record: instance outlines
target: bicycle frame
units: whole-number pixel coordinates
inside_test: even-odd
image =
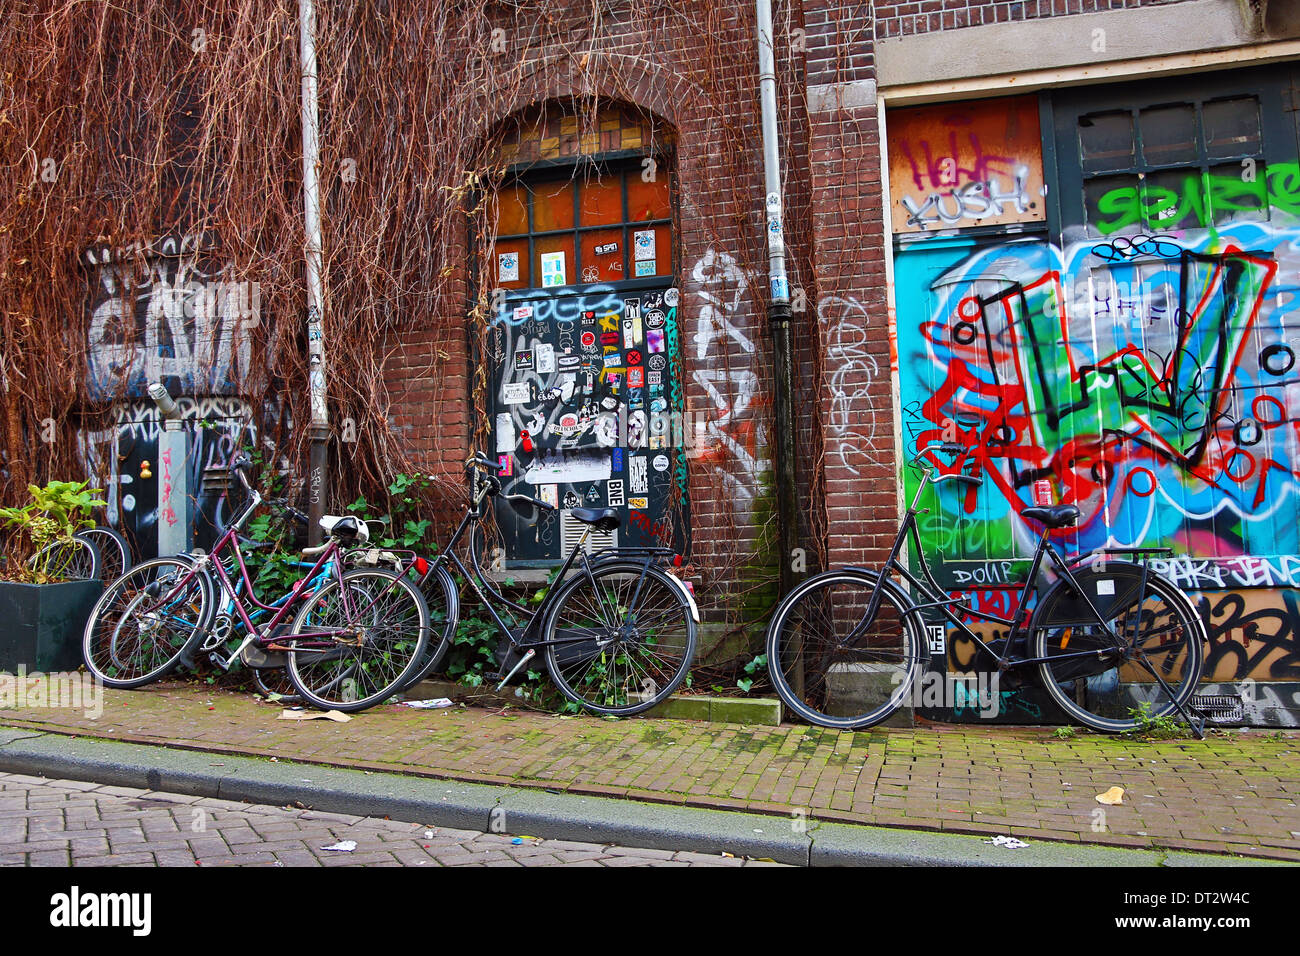
[[[446,563],[451,563],[466,579],[481,603],[489,613],[501,634],[509,639],[513,647],[534,650],[548,646],[583,642],[591,639],[583,636],[543,640],[536,634],[553,604],[561,583],[577,562],[599,596],[600,592],[595,583],[593,571],[605,561],[620,557],[644,558],[644,565],[629,603],[636,604],[653,557],[672,553],[670,549],[653,548],[605,549],[590,557],[582,550],[593,529],[588,526],[567,557],[547,594],[538,607],[532,610],[511,600],[490,586],[480,566],[477,544],[477,532],[486,513],[485,505],[491,486],[484,483],[480,488],[475,471],[474,495],[460,523],[446,546],[433,561],[421,581],[422,586]],[[517,613],[530,615],[528,622],[520,629],[512,629],[498,612],[496,605],[502,605]],[[456,553],[458,542],[472,526],[468,548],[471,563],[467,566]]]
[[[249,578],[246,574],[234,583],[233,593],[227,595],[223,593],[225,604],[217,615],[233,616],[239,606],[239,599]],[[279,609],[296,596],[292,590],[271,603],[269,607],[263,606],[252,608],[247,615],[250,621],[255,622],[273,609]],[[306,596],[324,584],[332,572],[332,565],[328,564],[320,573],[303,579],[307,582],[302,594]],[[232,665],[249,643],[247,637],[234,652],[222,661],[218,652],[214,649],[211,658],[227,669]],[[299,561],[294,564],[301,568],[314,568],[313,562]],[[252,633],[242,621],[238,621],[247,635]],[[248,594],[253,595],[251,586]]]
[[[291,647],[277,647],[272,636],[299,601],[314,590],[307,582],[314,583],[332,570],[347,612],[351,617],[350,596],[343,584],[343,573],[338,542],[329,540],[308,573],[293,585],[288,593],[269,605],[257,599],[238,541],[238,532],[263,500],[257,489],[250,489],[251,496],[248,504],[207,554],[195,556],[192,566],[177,584],[150,611],[162,607],[174,594],[183,593],[197,575],[214,572],[228,606],[232,606],[247,633],[231,660],[251,643],[266,651],[329,651],[333,645],[325,640],[300,642],[297,638],[336,638],[353,636],[344,629],[311,631],[308,635],[297,635]],[[228,548],[232,549],[238,569],[239,587],[232,582],[219,555]],[[249,609],[239,591],[240,585],[245,589],[254,614],[273,613],[271,620],[260,629],[253,622]]]
[[[1028,598],[1037,585],[1045,554],[1049,556],[1056,572],[1069,582],[1082,598],[1095,620],[1118,645],[1122,641],[1096,607],[1071,570],[1071,565],[1087,559],[1090,555],[1077,556],[1072,563],[1061,557],[1049,544],[1046,531],[1040,536],[1028,575],[1020,591],[1016,615],[1010,619],[969,606],[963,599],[947,597],[943,588],[935,579],[922,550],[916,518],[922,512],[918,507],[921,496],[931,479],[931,471],[927,468],[873,589],[863,621],[872,621],[879,609],[881,588],[885,580],[898,573],[927,603],[912,602],[905,615],[914,615],[923,628],[927,625],[922,611],[935,608],[966,637],[972,640],[997,660],[999,670],[1079,657],[1095,657],[1096,651],[1090,650],[1058,655],[1052,658],[1035,658],[1019,656],[1010,652],[1025,635],[1025,626],[1030,617]],[[967,614],[1008,628],[1004,653],[998,653],[950,609],[959,604]],[[898,558],[905,540],[910,542],[924,580],[916,576]],[[1102,549],[1098,554],[1123,553],[1155,553],[1164,549]],[[1140,609],[1136,626],[1140,628],[1142,614]],[[1144,588],[1146,568],[1143,564]]]

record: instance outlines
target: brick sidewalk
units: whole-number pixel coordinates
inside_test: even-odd
[[[421,712],[386,704],[356,716],[351,722],[277,720],[281,708],[242,694],[171,682],[132,692],[106,690],[104,714],[96,721],[73,709],[0,710],[0,724],[77,735],[486,783],[516,785],[690,806],[743,810],[823,820],[1140,848],[1174,848],[1300,861],[1300,732],[1215,733],[1210,739],[1144,742],[1079,732],[1073,739],[1058,739],[1051,729],[963,725],[843,732],[793,724],[774,728],[660,719],[607,720],[466,708]],[[1122,805],[1102,807],[1094,797],[1116,785],[1126,790]]]

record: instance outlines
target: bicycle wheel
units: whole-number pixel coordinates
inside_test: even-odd
[[[74,536],[79,539],[89,541],[98,548],[101,559],[99,577],[107,584],[117,580],[132,564],[130,546],[122,535],[111,527],[101,525],[79,531]]]
[[[1046,691],[1068,715],[1086,725],[1109,733],[1137,730],[1147,719],[1170,715],[1190,699],[1200,681],[1206,637],[1204,625],[1191,602],[1174,584],[1148,570],[1144,589],[1141,566],[1108,561],[1103,569],[1090,567],[1074,570],[1082,594],[1063,579],[1054,584],[1042,600],[1031,622],[1033,657],[1048,659],[1038,666]],[[1100,624],[1082,597],[1085,593],[1107,626]]]
[[[626,716],[647,710],[667,698],[686,676],[694,659],[697,627],[687,598],[664,570],[630,561],[614,561],[593,567],[590,578],[584,573],[571,578],[560,589],[546,619],[544,640],[559,642],[546,647],[547,664],[554,682],[565,696],[586,710],[600,714]]]
[[[106,589],[91,612],[83,636],[83,655],[87,668],[107,686],[122,688],[140,687],[167,674],[201,643],[214,608],[211,583],[205,573],[193,572],[192,563],[185,558],[158,558],[138,564]]]
[[[403,689],[413,686],[423,680],[440,666],[453,642],[459,611],[459,593],[450,575],[442,566],[423,583],[421,591],[429,611],[430,619],[430,634],[421,663],[404,682]]]
[[[392,572],[378,569],[359,569],[345,573],[342,588],[336,579],[322,587],[299,609],[286,642],[293,648],[287,654],[288,673],[295,687],[305,700],[323,709],[358,711],[382,702],[398,692],[423,658],[429,631],[429,610],[418,589],[407,579]]]
[[[101,554],[96,544],[75,535],[71,537],[58,539],[43,547],[30,562],[33,572],[48,581],[73,580],[94,580],[100,578]]]
[[[902,706],[920,672],[923,637],[916,615],[906,613],[913,605],[905,593],[890,581],[880,581],[875,574],[843,570],[824,572],[807,580],[794,589],[774,612],[767,635],[768,670],[779,695],[791,710],[810,723],[838,729],[860,729],[879,723]],[[876,614],[868,619],[869,604],[879,581],[879,604]]]

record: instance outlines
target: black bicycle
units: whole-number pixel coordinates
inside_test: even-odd
[[[882,569],[851,566],[818,574],[799,584],[775,610],[767,635],[768,668],[780,696],[799,717],[822,726],[855,730],[879,723],[912,699],[923,663],[930,657],[928,638],[934,629],[945,635],[952,626],[986,653],[988,665],[1000,674],[1019,668],[1035,668],[1048,695],[1074,720],[1104,732],[1126,732],[1177,711],[1201,737],[1204,719],[1189,711],[1188,703],[1200,680],[1207,637],[1204,624],[1187,594],[1148,567],[1147,558],[1172,552],[1153,548],[1105,548],[1067,561],[1049,545],[1050,532],[1077,524],[1079,509],[1073,505],[1024,508],[1019,514],[1043,528],[1013,619],[1005,619],[952,596],[937,583],[925,559],[917,528],[918,504],[927,485],[951,482],[979,486],[983,478],[960,473],[962,445],[930,445],[913,459],[914,465],[928,458],[919,486]],[[990,622],[1006,637],[987,643],[966,624],[970,617]],[[1046,555],[1059,576],[1033,604]],[[899,559],[908,539],[919,577]],[[954,464],[940,470],[935,452],[955,456]]]
[[[582,708],[598,714],[626,716],[647,710],[667,698],[683,681],[692,665],[697,639],[698,610],[688,587],[668,569],[673,552],[666,548],[611,548],[588,555],[583,548],[593,529],[608,533],[621,525],[616,510],[575,508],[569,513],[586,527],[540,604],[532,609],[510,600],[492,586],[480,566],[478,537],[491,499],[499,496],[517,506],[533,509],[536,516],[555,507],[525,494],[502,494],[497,464],[478,452],[465,463],[472,497],[452,538],[423,572],[419,582],[431,612],[432,632],[424,663],[405,684],[409,687],[437,669],[454,639],[460,608],[460,593],[448,565],[459,571],[488,612],[503,638],[499,690],[540,652],[559,691]],[[469,530],[469,567],[457,555],[457,545]],[[501,608],[524,621],[513,626],[502,615]]]

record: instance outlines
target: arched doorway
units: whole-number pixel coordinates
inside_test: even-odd
[[[499,501],[497,513],[506,567],[550,566],[563,556],[586,528],[569,514],[574,507],[616,508],[624,519],[619,531],[591,537],[593,547],[666,545],[684,550],[688,528],[682,418],[684,404],[677,319],[679,259],[675,209],[672,136],[653,119],[630,109],[610,106],[586,116],[536,113],[522,118],[504,153],[515,160],[494,204],[496,239],[489,258],[491,315],[485,360],[490,437],[507,488],[548,501],[560,510],[540,517]]]

